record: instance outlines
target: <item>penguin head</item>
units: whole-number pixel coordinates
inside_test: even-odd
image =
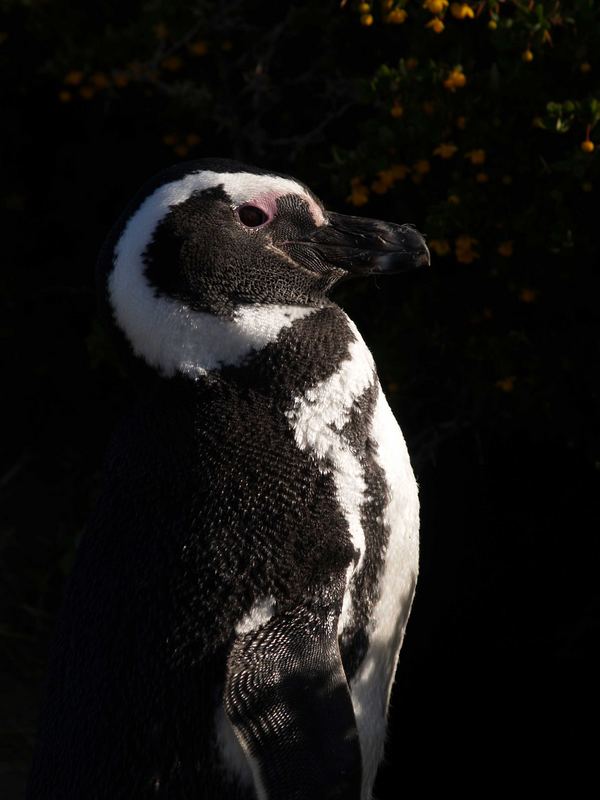
[[[429,262],[429,253],[422,237],[411,225],[399,225],[327,212],[313,193],[296,179],[225,160],[210,159],[182,164],[160,173],[143,188],[119,220],[105,244],[99,262],[101,289],[109,304],[114,321],[144,359],[164,368],[160,358],[147,358],[147,338],[177,335],[164,328],[164,320],[206,321],[206,315],[222,322],[239,320],[240,310],[279,308],[310,309],[324,304],[328,291],[340,280],[355,274],[387,273]]]

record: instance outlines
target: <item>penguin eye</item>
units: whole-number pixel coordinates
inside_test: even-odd
[[[261,208],[250,205],[246,205],[238,208],[238,215],[240,220],[245,226],[253,228],[262,225],[268,221],[269,217]]]

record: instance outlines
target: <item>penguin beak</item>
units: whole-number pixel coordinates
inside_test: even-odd
[[[415,267],[428,266],[430,262],[430,254],[423,236],[410,224],[403,225],[335,213],[328,213],[328,223],[315,229],[311,236],[303,241],[287,242],[286,250],[295,260],[312,269],[321,272],[331,268],[343,270],[348,275],[395,274]]]

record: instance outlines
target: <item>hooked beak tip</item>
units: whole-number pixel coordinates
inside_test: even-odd
[[[416,232],[411,230],[410,247],[404,247],[401,249],[375,254],[373,258],[373,266],[371,271],[376,274],[392,274],[416,268],[428,267],[431,263],[431,257],[429,249],[421,235]]]
[[[431,255],[430,251],[425,242],[423,242],[423,252],[422,252],[416,256],[416,265],[420,267],[425,267],[431,265]]]

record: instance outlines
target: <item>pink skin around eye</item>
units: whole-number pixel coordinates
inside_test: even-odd
[[[251,206],[259,208],[267,215],[268,219],[263,225],[272,220],[275,216],[277,211],[277,207],[276,203],[278,195],[274,193],[266,193],[261,195],[256,196],[244,203],[239,207],[247,206]]]
[[[245,206],[254,206],[260,208],[268,217],[267,222],[272,220],[277,214],[277,199],[287,192],[266,192],[252,198],[244,203]],[[317,226],[322,226],[325,222],[325,217],[319,205],[309,196],[302,197],[308,205],[311,214]]]

